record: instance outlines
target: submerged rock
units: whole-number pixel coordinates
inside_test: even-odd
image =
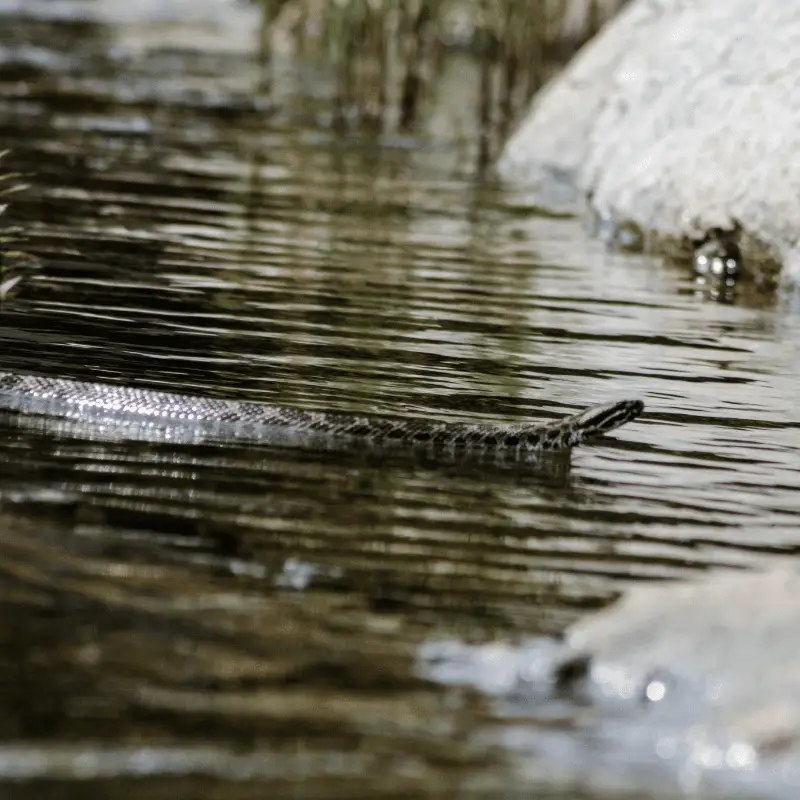
[[[509,721],[525,720],[504,735],[508,747],[528,753],[525,769],[540,780],[542,771],[559,782],[579,776],[595,791],[613,786],[650,791],[651,797],[667,797],[677,789],[692,797],[795,798],[800,784],[800,669],[800,574],[786,570],[759,574],[728,573],[694,582],[656,585],[631,589],[619,602],[571,627],[563,641],[536,639],[518,645],[495,643],[475,647],[451,642],[428,646],[422,655],[426,677],[448,684],[469,684],[496,698],[498,715]]]
[[[619,226],[633,225],[645,232],[646,248],[689,258],[712,229],[737,231],[743,275],[765,285],[775,284],[781,266],[788,279],[800,278],[800,161],[795,156],[800,150],[800,5],[762,0],[703,1],[688,3],[681,0],[635,0],[615,18],[535,100],[531,111],[509,142],[497,166],[502,178],[530,187],[532,202],[562,210],[579,208],[587,202],[598,217]]]
[[[691,708],[692,721],[738,739],[745,739],[758,748],[774,754],[800,746],[800,635],[800,573],[781,571],[751,574],[724,574],[700,581],[632,588],[618,603],[576,625],[570,632],[568,642],[577,652],[590,654],[594,670],[600,664],[625,674],[627,685],[646,687],[656,671],[703,681],[708,688],[704,703]]]

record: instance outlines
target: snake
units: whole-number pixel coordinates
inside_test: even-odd
[[[538,453],[568,451],[574,446],[603,435],[640,416],[645,404],[637,398],[597,405],[555,421],[496,424],[352,414],[276,406],[261,402],[177,393],[113,384],[0,370],[0,410],[28,416],[60,419],[113,431],[116,436],[128,429],[160,431],[160,438],[199,441],[213,440],[225,442],[243,441],[327,447],[335,443],[364,443],[370,446],[425,449],[447,453],[462,452],[495,453],[505,458],[526,460]]]

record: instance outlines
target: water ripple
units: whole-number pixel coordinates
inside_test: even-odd
[[[446,142],[435,153],[423,147],[387,148],[367,136],[347,142],[307,124],[308,108],[293,113],[290,99],[303,96],[297,71],[276,76],[281,113],[266,113],[252,96],[253,61],[230,54],[169,52],[169,78],[158,72],[167,54],[126,65],[109,57],[90,79],[80,69],[84,37],[102,51],[93,27],[60,29],[59,88],[13,86],[0,94],[0,136],[13,153],[9,168],[34,176],[32,190],[15,197],[10,213],[29,233],[26,245],[42,266],[4,306],[0,324],[0,367],[317,408],[471,421],[555,418],[592,403],[639,395],[648,403],[645,416],[606,441],[574,453],[571,474],[547,478],[519,470],[450,466],[241,446],[137,441],[111,432],[19,425],[0,415],[0,503],[6,511],[70,528],[54,545],[14,562],[13,583],[24,596],[39,598],[51,577],[49,558],[97,558],[97,571],[132,569],[139,561],[223,576],[237,589],[276,598],[299,594],[314,602],[363,603],[369,636],[404,619],[401,640],[435,629],[477,637],[554,631],[633,581],[688,577],[707,570],[752,568],[794,555],[800,546],[800,421],[797,417],[800,321],[789,309],[739,301],[725,305],[698,296],[681,267],[643,256],[611,254],[588,237],[579,221],[520,212],[520,199],[450,170],[459,144]],[[0,751],[0,770],[26,777],[74,776],[81,754],[66,747],[43,761],[38,749]],[[165,748],[148,754],[153,770],[216,764],[203,750]],[[102,774],[131,774],[141,766],[139,750],[109,750]],[[82,574],[58,590],[85,603],[93,580]],[[151,690],[147,701],[154,709],[195,697]],[[189,79],[196,71],[221,78],[213,91],[197,92]],[[47,40],[49,29],[39,9],[27,35]],[[231,758],[232,769],[267,770],[251,758]],[[0,25],[0,46],[8,46],[9,31]],[[33,581],[31,563],[48,578]]]

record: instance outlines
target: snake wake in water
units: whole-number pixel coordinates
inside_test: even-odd
[[[160,432],[159,438],[186,441],[180,432],[190,433],[190,440],[243,441],[314,446],[361,442],[369,446],[431,450],[446,453],[470,452],[493,453],[508,459],[526,460],[544,452],[569,451],[573,446],[606,433],[639,416],[645,407],[641,400],[626,400],[597,406],[553,422],[497,425],[353,415],[273,406],[263,403],[178,394],[146,389],[10,372],[0,372],[0,409],[36,416],[71,420],[85,425],[112,426],[117,430],[146,427]]]

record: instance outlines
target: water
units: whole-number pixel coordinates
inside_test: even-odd
[[[576,450],[568,476],[256,447],[142,442],[50,424],[22,427],[0,414],[3,623],[0,770],[22,796],[69,796],[77,780],[102,796],[149,797],[176,791],[238,799],[278,786],[298,797],[507,796],[530,791],[529,777],[486,726],[493,713],[480,693],[450,690],[419,675],[415,658],[425,643],[450,638],[479,642],[555,633],[632,582],[781,563],[798,548],[798,318],[787,306],[742,295],[725,305],[698,293],[687,268],[648,257],[608,253],[576,220],[540,215],[468,168],[475,140],[451,128],[410,139],[336,133],[324,125],[329,83],[323,73],[281,61],[269,99],[253,92],[261,77],[248,39],[253,9],[232,5],[224,14],[197,4],[199,23],[177,17],[167,34],[129,3],[124,27],[113,4],[0,2],[0,145],[13,149],[7,168],[29,173],[32,189],[14,199],[10,217],[25,227],[42,266],[1,310],[0,367],[333,410],[471,421],[555,418],[594,402],[641,396],[647,415],[596,446]],[[473,90],[466,73],[459,103],[439,98],[441,120]],[[584,775],[585,797],[602,796]],[[154,5],[169,20],[171,5]]]

